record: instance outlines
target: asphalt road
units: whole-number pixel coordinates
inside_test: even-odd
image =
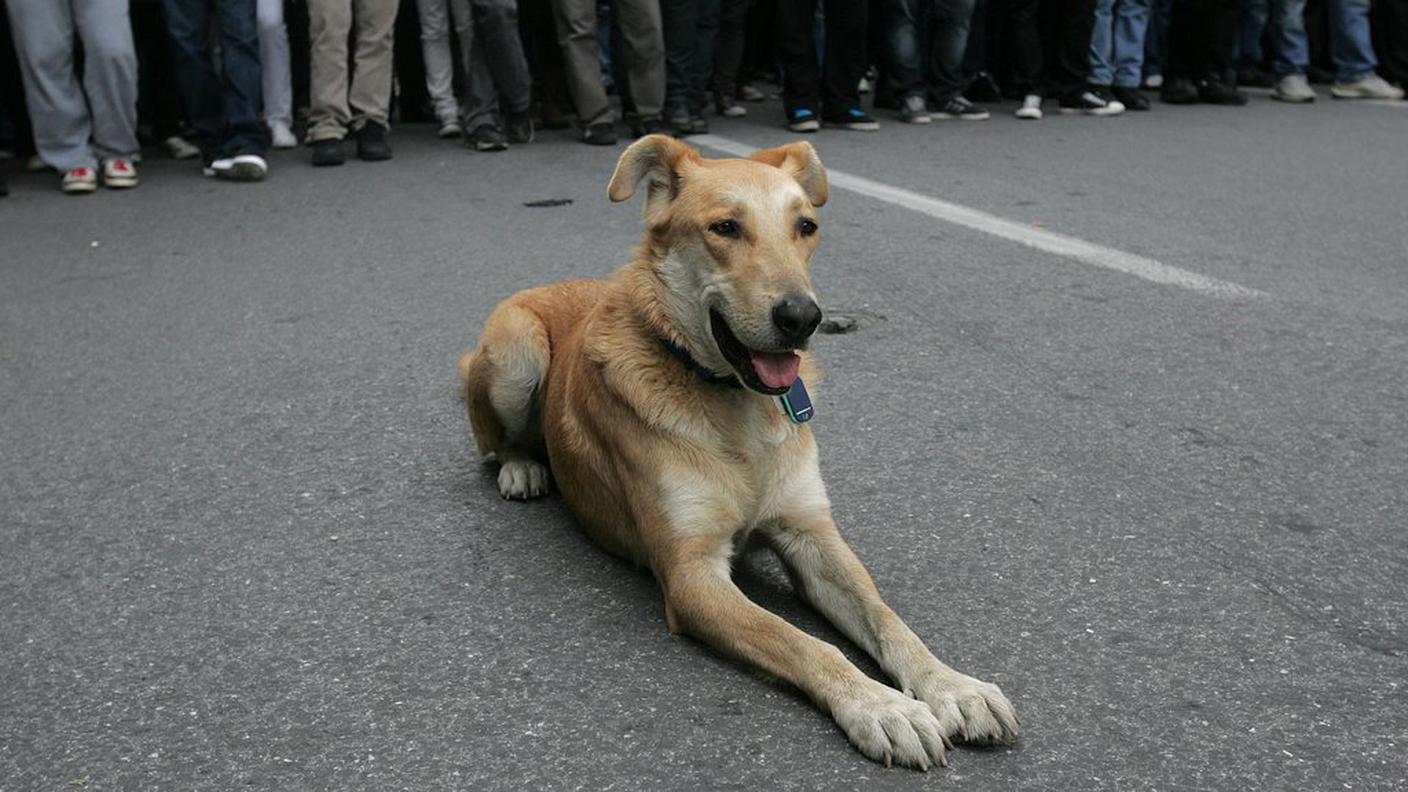
[[[264,185],[223,185],[152,153],[137,191],[66,198],[48,176],[9,175],[0,213],[0,790],[566,790],[570,789],[1395,790],[1408,786],[1408,379],[1407,107],[1321,102],[1293,108],[1258,97],[1248,109],[1162,107],[1121,118],[887,126],[877,134],[824,132],[812,138],[830,168],[1262,292],[1232,299],[1113,271],[838,188],[827,208],[815,271],[827,308],[863,316],[858,332],[821,338],[816,430],[837,518],[893,607],[953,666],[1002,685],[1023,716],[1024,736],[1013,748],[956,751],[946,771],[883,770],[854,751],[831,723],[794,694],[668,631],[653,579],[589,545],[559,500],[506,504],[473,451],[454,391],[454,363],[497,300],[528,285],[611,272],[638,235],[639,207],[609,205],[604,187],[619,149],[591,149],[558,132],[506,154],[474,155],[413,126],[394,131],[395,161],[314,171],[304,151],[278,153]],[[739,572],[745,591],[818,635],[842,640],[794,598],[773,560],[755,556]],[[729,140],[758,146],[786,140],[775,106],[714,128]],[[574,201],[554,209],[523,205],[551,197]]]

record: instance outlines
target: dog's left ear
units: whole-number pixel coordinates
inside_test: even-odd
[[[696,150],[669,136],[653,134],[641,138],[626,149],[621,156],[608,186],[608,196],[612,202],[622,202],[633,196],[642,179],[649,179],[645,212],[647,217],[663,207],[678,191],[677,179],[681,167],[686,163],[699,161],[699,155]]]
[[[813,205],[818,207],[825,204],[829,196],[829,187],[826,173],[815,150],[811,144],[805,141],[797,142],[774,148],[761,150],[753,154],[751,159],[779,168],[790,174],[800,185]]]

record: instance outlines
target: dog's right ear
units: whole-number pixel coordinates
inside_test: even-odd
[[[785,171],[795,179],[802,188],[813,205],[819,207],[825,204],[829,196],[829,184],[826,172],[814,148],[807,141],[800,141],[782,146],[758,151],[751,156],[753,160],[767,164]]]
[[[608,196],[612,202],[622,202],[633,196],[641,179],[649,179],[645,212],[648,216],[663,208],[678,191],[677,181],[680,169],[685,163],[699,161],[699,155],[696,150],[667,135],[653,134],[641,138],[626,149],[621,156],[608,186]]]

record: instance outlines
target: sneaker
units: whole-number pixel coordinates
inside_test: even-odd
[[[508,113],[505,129],[509,142],[516,144],[529,144],[535,139],[535,129],[531,114],[528,110],[517,112]]]
[[[933,114],[936,119],[947,120],[955,119],[969,121],[987,120],[991,114],[986,110],[979,108],[962,96],[955,96],[944,104],[942,108]]]
[[[342,165],[345,161],[344,141],[340,139],[325,139],[315,141],[311,144],[312,150],[312,165],[319,167],[325,167]]]
[[[852,108],[844,114],[825,120],[825,125],[829,127],[857,131],[874,131],[879,129],[879,123],[860,108]]]
[[[1159,73],[1154,73],[1146,76],[1143,81],[1144,87],[1154,90],[1160,89],[1164,83],[1163,75]]]
[[[1197,92],[1200,101],[1207,104],[1234,106],[1245,106],[1248,102],[1248,97],[1230,84],[1214,79],[1208,79],[1197,82]]]
[[[1258,67],[1246,67],[1236,70],[1236,85],[1241,86],[1267,88],[1273,87],[1273,79],[1271,75]]]
[[[1015,110],[1014,114],[1018,119],[1031,120],[1040,120],[1043,118],[1042,103],[1042,97],[1038,94],[1028,94],[1024,98],[1020,106]]]
[[[670,134],[675,137],[685,137],[692,134],[692,127],[690,115],[686,110],[681,109],[671,113],[666,122],[669,129]]]
[[[1392,85],[1376,74],[1371,73],[1357,80],[1349,82],[1336,81],[1332,84],[1331,95],[1337,99],[1359,99],[1402,100],[1405,95],[1404,90]]]
[[[612,122],[600,122],[586,126],[583,135],[583,142],[592,145],[614,145],[617,141],[617,136]]]
[[[748,84],[742,84],[737,90],[737,98],[743,101],[750,102],[762,102],[766,100],[766,95],[761,91]]]
[[[633,136],[637,138],[653,134],[660,134],[664,132],[664,122],[657,116],[651,116],[631,120],[631,127]]]
[[[437,136],[442,139],[453,139],[461,137],[464,133],[463,127],[456,118],[451,117],[440,121]]]
[[[690,134],[709,134],[709,126],[707,120],[700,114],[691,115],[690,124]]]
[[[50,166],[37,154],[29,156],[25,162],[24,170],[31,173],[42,172],[50,169]]]
[[[255,154],[239,154],[234,156],[217,159],[210,163],[204,170],[205,175],[230,181],[245,182],[253,182],[262,180],[267,173],[268,169],[267,163],[263,157]]]
[[[790,113],[788,127],[790,131],[799,133],[814,132],[820,128],[820,124],[813,110],[806,108],[799,108]]]
[[[465,146],[474,150],[484,152],[505,151],[508,147],[504,136],[497,127],[491,124],[484,124],[477,127],[465,136]]]
[[[389,129],[373,121],[367,121],[362,127],[353,133],[356,140],[358,157],[364,161],[383,161],[391,159],[393,155],[386,138]]]
[[[69,194],[81,194],[92,193],[97,189],[98,183],[97,175],[93,169],[85,167],[81,167],[70,170],[63,175],[60,186],[62,191]]]
[[[192,159],[200,156],[200,149],[182,137],[178,136],[170,136],[163,141],[163,144],[169,154],[173,159],[180,160]]]
[[[1151,103],[1136,87],[1116,86],[1111,89],[1111,94],[1113,98],[1123,104],[1128,111],[1150,111]]]
[[[1002,101],[1001,89],[991,75],[985,71],[981,71],[970,81],[968,86],[963,92],[964,97],[973,102],[998,102]]]
[[[715,110],[717,114],[726,117],[737,118],[747,116],[747,109],[738,104],[732,96],[715,95]]]
[[[137,186],[139,182],[137,171],[128,159],[120,158],[115,158],[104,161],[103,166],[103,185],[109,188],[131,188]]]
[[[1184,77],[1172,77],[1162,83],[1160,98],[1162,102],[1170,104],[1196,104],[1199,100],[1198,88],[1191,79]]]
[[[873,89],[873,85],[870,79],[866,77],[862,77],[859,81],[857,87],[857,93],[863,95],[871,93]]]
[[[1103,95],[1103,89],[1088,88],[1077,93],[1070,93],[1061,97],[1059,103],[1060,112],[1064,114],[1073,114],[1080,113],[1092,116],[1101,117],[1117,115],[1123,113],[1125,109],[1124,104]]]
[[[288,124],[284,122],[274,122],[269,125],[271,138],[271,144],[274,149],[292,149],[297,147],[298,141]]]
[[[1287,74],[1278,80],[1271,94],[1272,98],[1283,102],[1300,103],[1314,102],[1316,94],[1303,74]]]
[[[911,95],[903,98],[899,114],[900,120],[905,123],[918,124],[929,124],[932,120],[923,96]]]

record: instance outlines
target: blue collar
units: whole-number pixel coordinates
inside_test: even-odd
[[[721,377],[698,363],[687,350],[666,338],[660,338],[662,345],[676,358],[687,366],[702,380],[706,383],[741,389],[742,385],[736,377],[731,375]]]

